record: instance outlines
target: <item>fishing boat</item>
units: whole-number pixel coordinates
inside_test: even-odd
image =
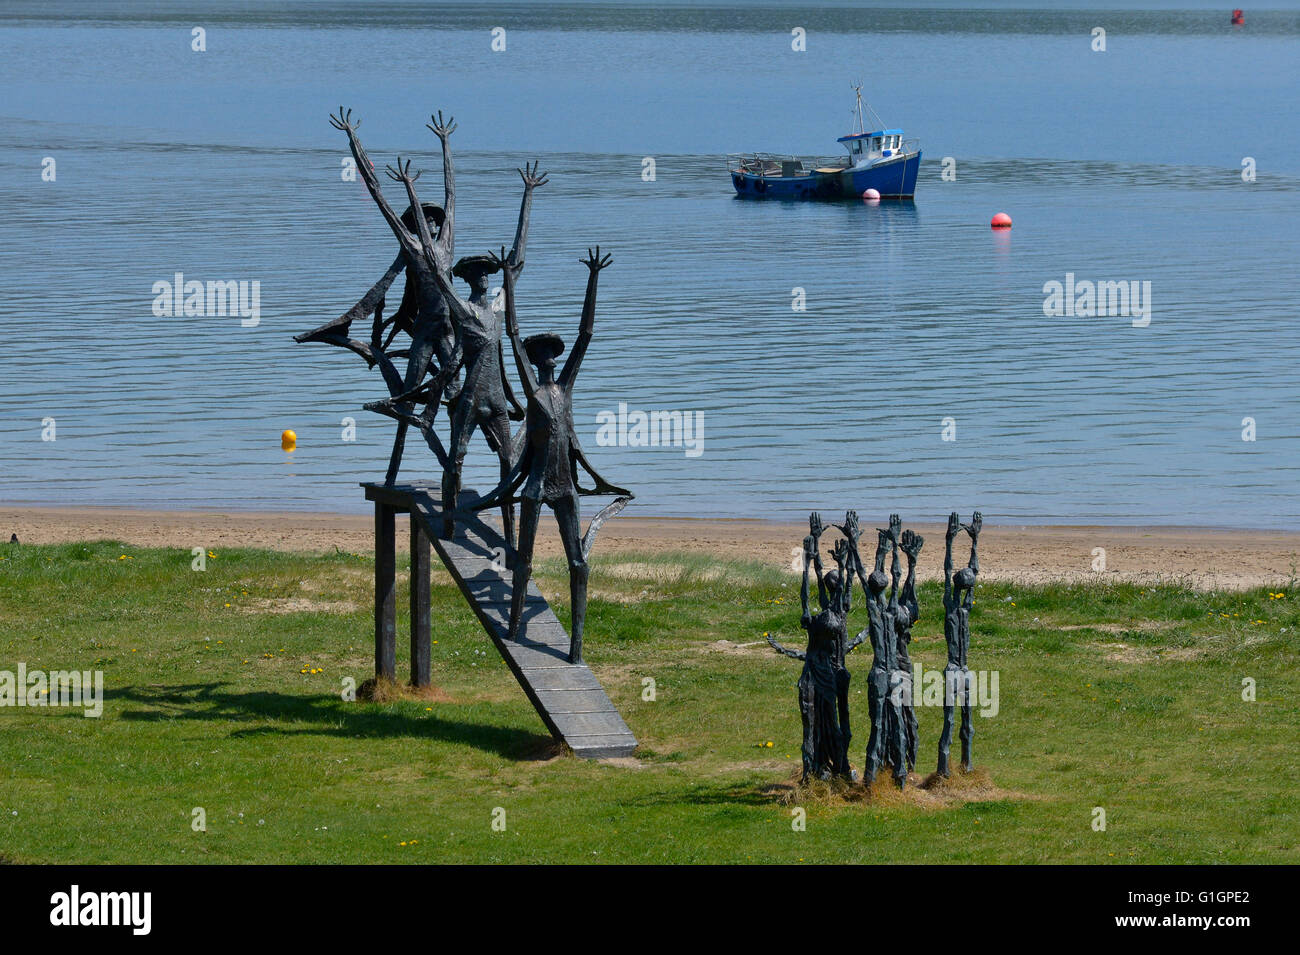
[[[882,199],[909,199],[913,197],[922,156],[918,140],[906,140],[902,129],[886,127],[870,107],[866,106],[878,128],[868,131],[864,119],[864,105],[860,86],[856,86],[856,131],[837,139],[847,150],[847,156],[834,159],[812,159],[763,153],[729,154],[728,170],[738,196],[795,199],[830,199],[861,198],[869,190],[875,190]]]

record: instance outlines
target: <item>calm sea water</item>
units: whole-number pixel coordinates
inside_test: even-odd
[[[361,510],[357,481],[381,477],[392,428],[359,407],[384,391],[358,357],[290,337],[341,313],[384,271],[396,247],[361,186],[340,177],[346,142],[326,121],[339,103],[354,107],[376,163],[403,152],[426,168],[421,195],[441,202],[437,143],[423,125],[438,107],[457,116],[458,255],[510,243],[520,194],[516,166],[537,157],[553,180],[537,196],[519,303],[526,331],[575,333],[586,272],[576,259],[597,242],[616,259],[602,279],[596,334],[577,392],[576,413],[587,451],[608,478],[636,489],[640,513],[794,518],[816,506],[927,519],[980,507],[993,522],[1193,523],[1300,528],[1300,341],[1296,335],[1300,252],[1300,12],[1249,10],[1243,29],[1227,24],[1228,4],[1132,11],[824,7],[765,5],[484,4],[463,8],[424,3],[73,3],[54,1],[0,7],[0,115],[0,501],[155,506]],[[849,127],[854,79],[887,123],[921,139],[925,154],[915,204],[777,204],[735,200],[720,157],[744,149],[833,156]],[[152,286],[179,271],[189,279],[259,281],[261,324],[247,329],[232,317],[154,317]],[[598,447],[596,417],[623,402],[632,410],[702,412],[704,449]],[[1044,316],[1044,284],[1075,279],[1151,282],[1151,319]],[[466,483],[493,484],[495,460],[476,438]],[[412,444],[404,474],[433,476],[433,459]],[[997,210],[1014,216],[1011,234],[987,228]],[[294,455],[278,447],[283,428],[299,433]],[[792,28],[807,30],[807,52],[791,51]],[[207,52],[191,51],[192,28],[205,28]],[[1256,160],[1258,180],[1242,182],[1242,158]],[[57,160],[57,180],[41,181],[45,156]],[[505,27],[506,51],[492,51],[492,28]],[[941,179],[943,156],[956,160],[956,181]],[[1090,48],[1096,26],[1106,30],[1106,52]],[[56,441],[41,441],[45,418],[56,419]],[[356,441],[341,439],[347,416],[357,420]],[[644,157],[655,158],[655,181],[642,180]],[[1256,441],[1242,441],[1244,418],[1255,420]],[[956,441],[943,441],[945,418],[955,419]]]

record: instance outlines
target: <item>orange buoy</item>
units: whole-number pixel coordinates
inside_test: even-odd
[[[991,223],[991,227],[995,229],[1010,229],[1012,226],[1012,220],[1010,216],[1004,212],[999,212],[992,217]]]
[[[296,433],[292,430],[286,430],[282,433],[281,440],[282,451],[291,452],[295,450],[296,446]]]
[[[1240,9],[1234,9],[1232,12],[1231,21],[1232,25],[1244,25],[1244,12]]]

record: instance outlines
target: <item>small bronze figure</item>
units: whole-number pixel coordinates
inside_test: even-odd
[[[866,595],[868,614],[867,634],[872,644],[873,662],[868,677],[868,701],[871,719],[871,728],[863,773],[864,783],[870,784],[883,764],[893,766],[895,780],[901,788],[907,780],[900,695],[891,691],[891,681],[897,674],[897,641],[894,624],[897,607],[897,587],[900,574],[897,552],[897,535],[902,522],[898,515],[891,515],[889,530],[879,529],[874,571],[868,577],[859,557],[855,568]],[[887,605],[884,593],[889,581],[884,572],[885,558],[893,552],[893,589]]]
[[[341,109],[329,118],[334,127],[346,133],[356,166],[369,192],[399,242],[400,255],[386,273],[351,309],[340,317],[294,339],[300,342],[319,341],[346,347],[361,355],[372,366],[379,365],[391,397],[399,396],[420,384],[437,356],[440,366],[450,361],[452,336],[446,305],[434,277],[435,272],[449,270],[454,238],[454,169],[447,141],[456,124],[437,115],[428,126],[441,140],[444,165],[445,208],[420,203],[408,185],[409,208],[399,217],[384,197],[374,167],[356,134],[361,120],[352,121],[351,110]],[[408,425],[415,425],[444,468],[448,457],[432,424],[438,405],[431,403],[423,415],[415,415],[410,405],[403,405],[393,415],[399,422],[385,483],[393,484],[400,464]],[[396,314],[386,322],[382,317],[386,293],[392,282],[404,269],[407,273],[406,295]],[[350,338],[350,326],[356,320],[374,314],[370,342]],[[408,333],[411,340],[407,350],[390,351],[393,340],[400,330]],[[399,161],[400,173],[389,166],[389,176],[399,181],[410,166]],[[407,358],[406,375],[398,373],[393,359]],[[436,242],[431,235],[431,224],[439,231]]]
[[[402,404],[417,403],[436,405],[454,375],[464,368],[466,379],[452,402],[450,448],[442,479],[442,499],[446,504],[442,535],[450,540],[454,533],[454,512],[460,489],[464,460],[474,429],[480,426],[491,449],[498,455],[502,480],[508,477],[513,461],[510,419],[519,420],[526,415],[512,391],[504,368],[500,320],[489,299],[489,277],[500,269],[492,256],[463,257],[450,272],[471,286],[469,301],[461,299],[452,285],[450,276],[437,269],[433,276],[449,309],[455,334],[452,354],[446,358],[443,371],[430,382],[391,399],[366,405],[368,409],[393,415]],[[522,270],[522,258],[533,189],[547,181],[534,166],[519,170],[525,188],[516,240],[509,259],[520,263],[516,273]],[[513,505],[502,505],[503,534],[509,545],[514,546]],[[401,173],[409,193],[413,194],[411,176]]]
[[[851,608],[852,572],[857,536],[857,515],[849,511],[843,530],[847,537],[837,541],[831,553],[837,567],[824,575],[820,551],[820,538],[824,530],[820,515],[815,512],[810,517],[810,534],[803,540],[804,555],[801,591],[801,625],[808,634],[807,650],[801,651],[785,648],[768,633],[767,642],[779,652],[804,663],[797,686],[803,730],[802,754],[803,780],[815,775],[824,780],[838,775],[850,780],[856,779],[847,758],[850,738],[848,704],[848,672],[844,663],[845,656],[862,640],[847,644],[847,616]],[[809,602],[809,567],[814,569],[817,578],[819,606],[815,614]]]
[[[506,328],[527,399],[523,450],[510,473],[496,488],[473,506],[474,510],[508,505],[517,499],[521,504],[513,576],[508,638],[516,640],[531,572],[533,551],[542,504],[549,505],[555,514],[569,567],[571,600],[570,662],[581,664],[589,569],[586,561],[597,527],[634,497],[631,492],[607,483],[592,467],[581,450],[572,416],[572,389],[592,337],[599,272],[610,264],[611,256],[600,257],[599,248],[582,261],[589,273],[578,337],[561,371],[556,375],[556,359],[564,352],[564,343],[557,335],[546,333],[521,339],[515,301],[516,265],[503,250],[492,260],[503,273],[506,309]],[[580,494],[610,494],[617,498],[594,517],[584,538],[580,532]],[[577,483],[579,466],[591,476],[596,487],[586,490]]]
[[[943,777],[949,777],[949,756],[954,718],[954,707],[959,698],[962,708],[962,723],[960,733],[963,769],[968,772],[972,770],[971,676],[967,666],[967,653],[969,645],[969,614],[973,601],[973,590],[978,572],[977,544],[982,525],[982,516],[977,510],[969,524],[963,526],[956,511],[950,515],[946,536],[944,603],[945,609],[944,633],[947,646],[947,662],[945,668],[944,724],[939,744],[937,773]],[[971,551],[968,565],[953,574],[952,542],[963,528],[971,539]]]
[[[902,532],[898,548],[907,556],[907,572],[899,602],[894,614],[894,626],[897,649],[896,673],[899,679],[891,692],[897,693],[903,722],[903,736],[907,771],[914,769],[917,755],[919,726],[913,705],[914,681],[914,669],[908,650],[911,638],[911,627],[919,617],[919,608],[915,591],[915,564],[925,539],[908,529]],[[891,715],[895,710],[891,708],[886,711]]]

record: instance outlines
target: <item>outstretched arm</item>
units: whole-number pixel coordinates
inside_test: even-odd
[[[361,121],[352,122],[351,111],[340,108],[339,114],[330,116],[331,125],[347,134],[351,151],[359,171],[367,188],[403,249],[408,258],[408,263],[419,258],[422,252],[415,235],[409,232],[384,197],[374,168],[356,134]],[[417,215],[417,220],[423,220],[422,216]]]
[[[410,172],[410,160],[403,161],[399,155],[396,167],[389,165],[386,170],[390,178],[403,184],[411,209],[416,210],[417,233],[429,267],[437,274],[449,270],[450,264],[445,257],[438,254],[421,204],[414,188],[414,182],[422,173],[418,169],[413,176]]]
[[[533,192],[536,187],[546,184],[548,180],[547,174],[539,174],[538,169],[539,163],[535,161],[530,168],[526,163],[524,168],[518,170],[525,187],[520,210],[516,234],[510,254],[510,260],[515,263],[518,273],[524,268],[525,249]]]
[[[896,598],[898,593],[900,577],[899,544],[901,528],[901,517],[896,513],[890,515],[888,533],[892,556],[891,565],[891,588],[889,599],[891,605],[896,607]]]
[[[818,591],[819,605],[824,608],[828,606],[827,594],[823,574],[823,563],[821,557],[820,549],[819,547],[814,550],[813,559],[813,566],[817,581]]]
[[[518,323],[514,291],[514,268],[502,247],[500,255],[493,254],[493,260],[502,271],[505,300],[505,322],[507,334],[510,338],[518,372],[526,394],[531,399],[539,386],[523,346]]]
[[[778,643],[769,633],[765,633],[766,640],[772,647],[782,654],[798,660],[806,660],[806,655],[804,652],[787,648]]]
[[[919,606],[915,591],[915,569],[916,561],[924,541],[920,535],[914,534],[911,530],[903,531],[901,542],[902,548],[907,557],[907,574],[903,588],[901,602],[908,612],[911,621],[915,623],[919,618]]]
[[[804,554],[801,587],[800,591],[802,612],[801,622],[804,627],[808,627],[812,619],[811,609],[809,605],[809,569],[813,561],[816,548],[816,541],[811,535],[804,538]]]
[[[520,404],[514,392],[507,374],[504,356],[503,344],[498,337],[497,345],[500,380],[504,394],[508,403],[508,417],[512,420],[523,420],[526,416],[526,410]]]
[[[853,577],[856,572],[861,578],[861,561],[859,553],[859,542],[861,531],[856,511],[846,511],[845,523],[841,529],[845,535],[847,546],[847,554],[846,565],[844,569],[844,586],[842,592],[842,611],[847,614],[851,611],[852,603]]]
[[[901,568],[899,556],[899,548],[895,546],[891,548],[892,552],[890,573],[891,579],[891,588],[889,596],[889,602],[890,606],[897,606],[897,601],[901,576]]]
[[[594,253],[589,249],[588,258],[580,261],[588,267],[589,274],[579,333],[558,380],[561,386],[567,390],[571,389],[593,334],[595,305],[599,272],[611,263],[613,257],[606,255],[602,260],[598,245]]]
[[[977,551],[978,536],[982,528],[982,516],[980,512],[976,511],[973,515],[972,522],[966,529],[971,539],[971,551],[968,565],[972,571],[978,574],[979,570]]]
[[[437,135],[440,141],[443,160],[443,170],[445,193],[444,206],[445,218],[437,244],[438,253],[448,267],[454,255],[454,169],[448,141],[451,134],[458,127],[450,115],[444,123],[440,110],[436,116],[432,116],[427,127]]]
[[[887,531],[882,530],[878,530],[878,544],[875,557],[875,570],[883,572],[885,568],[886,559],[892,548]]]
[[[944,567],[944,600],[946,609],[951,609],[953,590],[953,572],[952,549],[953,540],[961,528],[959,516],[956,512],[951,512],[946,533],[946,541]]]
[[[965,526],[971,541],[971,552],[968,566],[977,576],[979,571],[977,551],[978,536],[982,528],[982,514],[976,510],[973,515],[971,524]],[[969,610],[973,603],[973,586],[967,590],[963,601],[965,609]]]

